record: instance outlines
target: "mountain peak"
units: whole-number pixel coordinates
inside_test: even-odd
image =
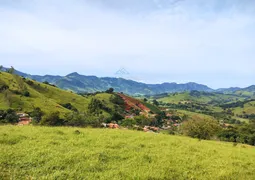
[[[71,73],[65,76],[68,76],[66,77],[75,76],[80,76],[80,74],[76,72],[72,72],[74,73]]]

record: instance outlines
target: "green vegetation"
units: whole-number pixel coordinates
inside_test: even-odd
[[[4,123],[8,123],[13,124],[18,122],[18,117],[15,111],[11,109],[9,109],[5,111],[4,110],[0,110],[0,124]]]
[[[59,115],[62,119],[66,114],[74,112],[87,113],[90,111],[97,111],[106,118],[111,118],[113,111],[121,112],[123,108],[118,103],[119,99],[116,100],[116,95],[112,93],[111,88],[110,90],[112,94],[106,93],[101,93],[93,95],[84,96],[78,95],[74,93],[62,90],[47,83],[39,83],[35,81],[28,79],[23,78],[17,75],[12,74],[3,72],[0,75],[0,109],[6,110],[11,108],[17,112],[26,112],[31,114],[34,109],[38,108],[43,112],[41,116],[45,116],[50,114],[59,112]],[[95,107],[99,109],[92,110],[88,107],[95,101],[101,103],[100,107]]]
[[[170,94],[163,97],[161,97],[157,100],[159,101],[167,103],[177,103],[194,102],[202,104],[220,104],[232,102],[240,100],[244,100],[248,97],[246,96],[238,95],[233,93],[233,94],[214,93],[207,92],[191,91],[192,92],[174,93]]]
[[[186,121],[182,124],[181,129],[185,135],[195,138],[202,139],[207,139],[209,140],[215,136],[215,138],[217,134],[220,130],[221,129],[217,121],[210,119],[204,118],[202,119],[197,119]]]
[[[227,143],[211,141],[200,141],[191,138],[151,133],[144,133],[135,131],[123,130],[95,129],[88,129],[61,127],[54,128],[50,127],[24,126],[22,127],[8,126],[0,126],[0,179],[103,179],[189,179],[230,179],[254,179],[255,163],[255,152],[253,147],[242,145],[237,145],[233,146],[233,143]]]

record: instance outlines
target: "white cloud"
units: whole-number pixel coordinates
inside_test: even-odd
[[[112,75],[120,67],[125,67],[134,73],[139,74],[146,79],[142,79],[148,82],[153,79],[153,82],[168,81],[173,81],[176,74],[181,77],[183,81],[193,81],[204,82],[212,86],[218,86],[247,85],[251,81],[226,82],[221,78],[215,82],[205,80],[210,78],[212,73],[224,73],[229,76],[239,74],[243,76],[249,75],[254,77],[255,55],[255,37],[254,33],[255,27],[254,15],[248,5],[242,4],[237,0],[229,6],[230,1],[226,1],[223,7],[213,1],[204,2],[200,0],[194,1],[182,1],[169,7],[167,0],[152,1],[145,6],[147,10],[137,8],[149,1],[126,1],[122,3],[115,1],[105,1],[94,3],[88,0],[65,1],[33,1],[33,3],[24,0],[21,4],[11,4],[0,6],[0,63],[6,65],[12,65],[32,73],[67,73],[74,70],[97,75]],[[136,11],[121,11],[124,7],[130,9],[135,8]],[[236,3],[242,8],[237,8]],[[197,74],[192,76],[186,74]],[[150,72],[151,76],[146,73]]]

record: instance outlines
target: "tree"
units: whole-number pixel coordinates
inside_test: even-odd
[[[34,110],[30,113],[29,113],[33,120],[33,123],[37,124],[40,123],[41,119],[42,120],[43,113],[44,114],[40,108],[38,107],[34,108]]]
[[[11,68],[7,70],[7,73],[14,74],[15,70],[13,66],[11,66]]]
[[[51,126],[59,126],[64,125],[64,120],[60,118],[59,114],[60,116],[60,113],[58,112],[53,112],[47,115],[47,116],[43,118],[40,124],[42,125]]]
[[[30,97],[30,95],[29,91],[24,91],[23,94],[25,97]]]
[[[111,120],[114,121],[118,121],[124,119],[124,117],[120,114],[118,112],[114,112],[112,115]]]
[[[121,126],[129,127],[129,128],[134,126],[135,124],[136,126],[136,122],[135,119],[131,118],[127,118],[129,119],[124,119],[121,124],[123,125]]]
[[[3,66],[1,64],[0,67],[0,73],[3,69]]]
[[[220,128],[219,124],[216,120],[210,119],[204,119],[196,117],[198,118],[196,119],[188,120],[183,123],[181,127],[181,129],[182,133],[186,135],[194,138],[205,139],[210,139],[219,132]]]
[[[71,112],[73,113],[69,113],[65,115],[65,119],[66,123],[65,124],[69,126],[81,126],[81,127],[86,125],[86,121],[87,117],[85,115],[81,114],[80,114],[77,112]]]
[[[154,105],[157,106],[159,105],[159,102],[158,101],[154,99],[153,102]]]
[[[144,98],[144,102],[147,102],[149,100],[146,98]]]
[[[104,92],[109,93],[110,93],[110,94],[114,92],[114,89],[112,88],[110,88]]]
[[[77,112],[78,112],[77,108],[76,108],[70,103],[65,103],[67,104],[63,104],[61,105],[67,109]]]
[[[151,123],[151,119],[150,119],[143,115],[139,116],[135,116],[135,118],[134,118],[137,124],[137,125],[144,126],[152,124]]]
[[[101,109],[103,105],[101,101],[97,99],[93,98],[89,104],[88,107],[89,113],[94,114],[92,113],[97,114],[98,114]]]
[[[13,124],[18,122],[19,118],[15,111],[11,109],[9,109],[6,111],[5,122],[8,123],[12,123]]]
[[[50,83],[48,81],[44,81],[43,83],[49,85]]]

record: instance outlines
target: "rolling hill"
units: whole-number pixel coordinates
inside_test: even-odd
[[[41,82],[45,82],[46,81],[59,87],[66,90],[71,90],[75,92],[87,92],[91,93],[99,91],[104,91],[112,87],[118,92],[122,92],[126,94],[133,95],[153,95],[165,93],[169,93],[191,91],[218,92],[218,93],[242,95],[248,97],[255,95],[255,85],[250,86],[246,88],[242,88],[236,87],[227,88],[213,89],[205,85],[200,84],[192,82],[187,83],[183,84],[171,83],[153,84],[149,84],[138,82],[131,80],[120,78],[111,77],[107,77],[87,76],[79,74],[76,72],[71,73],[65,76],[53,75],[46,75],[42,76],[38,75],[32,75],[16,70],[14,72],[15,74]],[[10,68],[3,68],[2,71],[8,70]]]
[[[13,75],[8,73],[1,72],[0,77],[0,85],[1,89],[0,96],[0,107],[2,110],[11,108],[17,111],[21,111],[28,112],[32,110],[36,107],[38,107],[47,114],[54,111],[59,111],[62,115],[72,111],[62,105],[69,103],[76,109],[80,112],[85,112],[88,110],[88,106],[92,99],[92,98],[99,99],[104,102],[105,106],[110,108],[114,108],[116,104],[112,103],[110,99],[112,95],[107,93],[101,93],[89,96],[82,96],[68,91],[62,90],[58,88],[48,84],[41,83],[28,79],[23,78],[17,75]],[[110,115],[108,112],[104,111],[104,115],[108,116]],[[23,94],[27,92],[27,95]]]
[[[156,99],[165,103],[179,103],[179,102],[183,103],[188,102],[192,102],[204,104],[219,104],[233,102],[241,100],[244,100],[248,98],[249,97],[241,95],[235,94],[226,94],[215,92],[204,92],[192,91],[190,92],[176,93],[166,94],[163,96],[159,96],[159,98],[158,99],[156,95]]]
[[[2,110],[13,109],[17,112],[31,112],[35,108],[40,108],[45,114],[49,114],[56,111],[60,112],[62,118],[65,114],[73,112],[74,109],[81,113],[86,113],[89,111],[89,107],[93,101],[93,100],[97,100],[93,106],[100,109],[105,118],[109,118],[117,113],[123,116],[128,115],[133,113],[133,110],[137,110],[146,114],[151,111],[155,113],[155,114],[161,111],[151,104],[143,104],[143,102],[139,100],[120,93],[108,93],[104,92],[88,94],[79,95],[70,91],[63,90],[50,84],[41,83],[27,78],[23,78],[18,75],[2,72],[0,74],[0,109]],[[66,105],[71,106],[71,109],[66,107]]]
[[[148,94],[157,94],[164,93],[189,91],[193,90],[204,91],[212,91],[212,89],[204,85],[195,83],[191,83],[181,84],[174,83],[152,84],[147,84],[121,78],[107,77],[103,77],[89,76],[81,75],[76,72],[69,74],[65,76],[57,76],[47,75],[43,76],[26,74],[17,70],[14,71],[15,74],[41,82],[45,82],[46,81],[59,87],[66,90],[71,90],[75,92],[88,92],[92,93],[98,91],[104,91],[111,87],[115,89],[115,91],[120,92],[131,95]],[[7,68],[3,68],[4,71],[9,69]]]

